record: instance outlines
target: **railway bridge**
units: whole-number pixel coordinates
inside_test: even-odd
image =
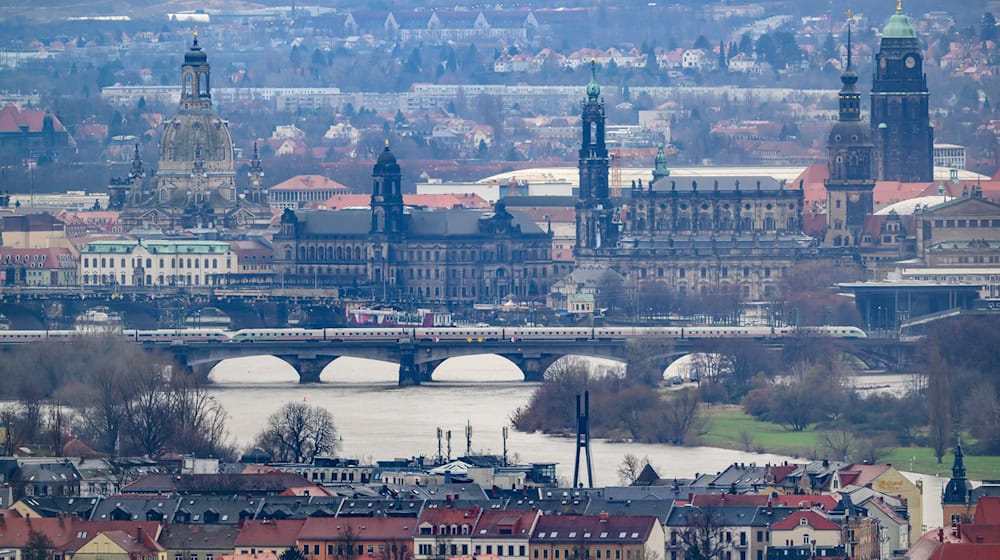
[[[518,340],[500,339],[452,339],[435,341],[371,339],[356,339],[341,341],[249,341],[164,343],[147,345],[170,353],[193,373],[207,375],[214,366],[227,359],[266,355],[274,356],[287,362],[296,370],[302,383],[319,382],[322,371],[334,360],[340,357],[356,357],[390,362],[399,364],[399,385],[413,385],[432,380],[433,371],[448,358],[494,354],[508,359],[520,368],[526,381],[541,381],[550,365],[563,356],[578,356],[608,359],[629,364],[631,346],[626,339],[598,340],[576,340],[563,338]],[[853,355],[871,369],[896,370],[913,356],[917,344],[913,342],[902,342],[897,339],[869,339],[836,340],[842,352]],[[694,351],[711,351],[716,344],[721,345],[725,339],[721,338],[675,339],[655,350],[663,370],[677,359]],[[781,350],[785,339],[776,338],[765,341],[766,347],[772,350]]]

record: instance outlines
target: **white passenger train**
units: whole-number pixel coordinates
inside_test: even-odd
[[[696,326],[692,327],[463,327],[327,328],[245,329],[229,333],[220,329],[190,329],[123,330],[120,334],[141,343],[156,344],[321,342],[333,343],[349,341],[409,341],[427,343],[450,341],[484,342],[505,340],[512,342],[537,340],[610,341],[638,338],[696,339],[703,338],[772,339],[796,336],[819,336],[850,339],[868,338],[864,331],[853,326],[793,327],[716,326]],[[46,339],[65,339],[82,335],[79,331],[61,330],[0,330],[0,344],[29,342]]]

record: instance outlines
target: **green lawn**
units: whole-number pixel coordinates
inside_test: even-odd
[[[707,433],[700,437],[704,445],[741,450],[745,447],[740,432],[747,432],[752,440],[752,450],[796,456],[808,456],[810,451],[819,447],[817,432],[812,429],[800,432],[789,431],[777,424],[755,420],[737,407],[712,406],[707,409],[710,420]],[[902,470],[947,477],[951,475],[952,455],[946,455],[942,464],[938,465],[932,449],[924,447],[895,448],[884,460]],[[1000,479],[1000,456],[966,456],[965,460],[969,478],[975,480]]]

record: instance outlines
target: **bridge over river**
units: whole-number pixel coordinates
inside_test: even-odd
[[[218,363],[229,359],[268,355],[283,359],[296,370],[302,383],[319,382],[322,371],[334,360],[340,357],[353,357],[399,363],[399,385],[412,385],[430,381],[435,369],[449,358],[492,354],[506,358],[520,368],[526,381],[541,381],[550,365],[566,355],[608,359],[629,364],[634,347],[625,339],[599,340],[577,340],[553,337],[524,340],[496,339],[443,339],[438,341],[366,339],[360,338],[342,341],[249,341],[162,343],[147,346],[169,352],[194,373],[207,375]],[[896,370],[913,356],[917,343],[893,338],[869,338],[865,339],[838,339],[834,341],[842,352],[852,355],[871,369]],[[664,344],[648,344],[663,370],[680,357],[694,352],[709,351],[727,339],[712,338],[664,340]],[[763,341],[768,349],[780,350],[788,340],[783,338],[771,338]]]

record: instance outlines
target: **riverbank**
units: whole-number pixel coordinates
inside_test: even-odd
[[[704,445],[741,451],[749,451],[801,457],[817,456],[816,450],[821,449],[820,432],[813,427],[796,433],[774,423],[756,420],[737,406],[706,406],[706,415],[709,420],[706,432],[699,437]],[[951,455],[946,455],[942,463],[938,464],[932,449],[927,447],[896,447],[886,454],[881,462],[895,464],[900,470],[950,478],[952,461]],[[977,456],[966,454],[964,459],[969,478],[975,480],[996,479],[1000,474],[1000,456]]]

